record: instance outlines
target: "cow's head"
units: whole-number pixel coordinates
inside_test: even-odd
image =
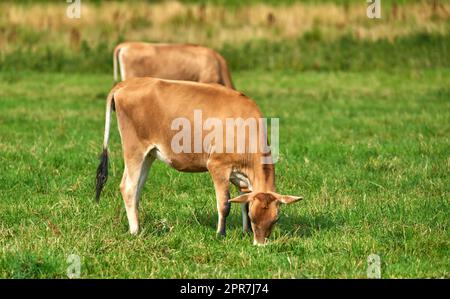
[[[281,195],[274,192],[252,192],[250,193],[244,194],[229,200],[230,202],[239,203],[249,203],[249,216],[254,236],[254,245],[264,245],[271,233],[274,225],[278,220],[279,216],[279,209],[282,204],[288,204],[296,202],[304,198],[302,197],[285,195]]]

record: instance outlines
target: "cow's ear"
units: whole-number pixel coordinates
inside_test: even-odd
[[[277,198],[278,200],[278,201],[284,204],[290,204],[301,200],[304,198],[301,196],[297,196],[285,195],[281,195]]]
[[[253,198],[253,194],[251,193],[246,193],[239,196],[229,200],[228,202],[233,203],[243,203],[251,201]]]

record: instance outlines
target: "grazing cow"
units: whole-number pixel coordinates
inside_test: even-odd
[[[139,42],[129,42],[120,44],[115,48],[113,57],[114,71],[114,78],[117,83],[118,79],[118,69],[120,69],[121,79],[123,80],[134,77],[152,77],[164,79],[193,81],[207,83],[217,83],[225,86],[234,89],[233,85],[226,61],[220,54],[213,50],[208,48],[195,45],[173,44],[154,44]]]
[[[97,173],[96,199],[98,200],[102,189],[107,179],[108,155],[107,151],[112,110],[116,111],[119,130],[121,138],[125,166],[120,188],[125,205],[131,234],[136,234],[138,230],[138,211],[139,197],[150,167],[156,158],[179,171],[186,172],[209,172],[214,183],[218,213],[218,234],[225,235],[225,222],[230,210],[230,202],[242,203],[244,232],[253,230],[255,244],[264,244],[269,236],[275,223],[278,219],[280,205],[295,202],[303,198],[295,196],[281,195],[275,192],[275,174],[270,149],[267,145],[267,136],[264,123],[258,121],[254,133],[264,139],[265,151],[251,146],[255,144],[251,133],[247,134],[251,126],[238,127],[235,135],[235,126],[228,130],[229,120],[242,120],[261,119],[262,115],[255,102],[237,91],[215,84],[207,84],[185,81],[174,81],[147,77],[127,79],[114,86],[107,98],[103,151]],[[230,182],[237,186],[243,193],[238,197],[230,199]],[[227,123],[227,131],[218,130],[223,123]],[[221,139],[226,139],[226,147]],[[205,124],[200,123],[206,118]]]

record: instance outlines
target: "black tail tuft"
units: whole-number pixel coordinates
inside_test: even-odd
[[[98,203],[100,196],[101,192],[103,188],[106,183],[108,175],[108,152],[106,148],[104,148],[102,153],[100,157],[100,163],[97,169],[96,182],[96,200]]]

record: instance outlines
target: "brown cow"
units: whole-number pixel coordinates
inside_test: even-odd
[[[266,146],[267,136],[265,128],[260,122],[250,122],[262,118],[262,114],[254,101],[237,91],[215,84],[207,84],[184,81],[165,80],[146,77],[148,78],[134,78],[118,83],[110,92],[107,98],[104,142],[100,165],[97,170],[97,186],[96,195],[97,201],[107,178],[108,154],[107,149],[109,137],[111,112],[115,108],[122,144],[125,168],[120,187],[126,210],[131,234],[136,234],[138,230],[138,206],[140,193],[151,165],[156,158],[181,172],[209,172],[215,186],[218,214],[218,233],[225,236],[225,222],[230,209],[230,202],[242,203],[245,219],[249,218],[254,235],[254,244],[264,244],[277,220],[281,204],[293,203],[303,198],[295,196],[279,195],[275,190],[275,175],[270,148],[257,147],[253,136],[260,136]],[[240,190],[249,192],[232,199],[229,198],[230,182],[237,186]],[[235,120],[250,120],[247,124],[254,124],[253,129],[249,126],[238,127],[236,136],[234,123],[229,131],[228,124]],[[244,221],[244,231],[250,231],[249,223]],[[220,129],[223,123],[227,123],[226,132]],[[202,117],[199,123],[199,113]]]
[[[212,49],[195,45],[175,44],[154,44],[139,42],[129,42],[120,44],[115,48],[113,57],[114,71],[114,78],[117,83],[118,79],[118,72],[120,68],[121,80],[134,77],[152,77],[164,79],[193,81],[207,83],[217,83],[225,86],[234,89],[233,85],[226,61],[221,55]]]

